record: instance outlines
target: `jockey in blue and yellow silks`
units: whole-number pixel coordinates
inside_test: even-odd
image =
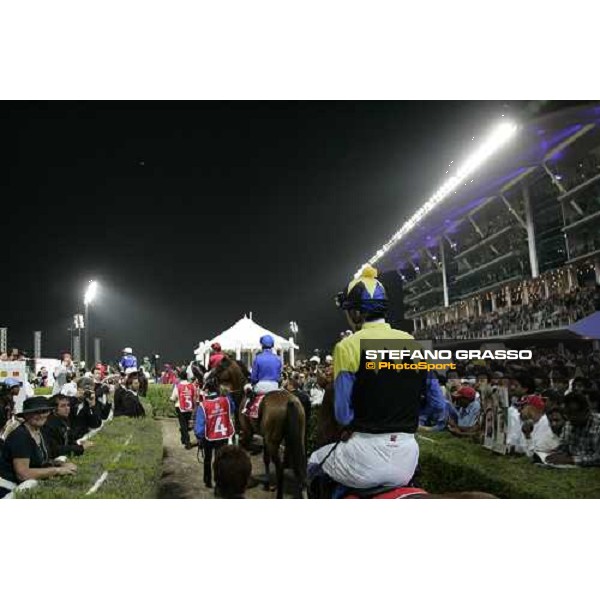
[[[422,395],[443,399],[436,379],[429,380],[425,372],[413,372],[406,377],[389,370],[367,370],[365,358],[361,354],[360,342],[364,339],[413,340],[412,336],[406,332],[393,329],[385,320],[388,304],[385,288],[376,278],[378,272],[368,265],[358,278],[352,281],[345,292],[337,295],[338,306],[346,311],[346,316],[355,333],[341,340],[335,347],[333,360],[334,372],[334,404],[336,421],[347,428],[347,433],[337,445],[330,444],[315,451],[309,459],[309,476],[314,476],[321,470],[339,483],[352,488],[369,488],[381,486],[404,486],[410,482],[416,469],[419,453],[414,434],[417,429]]]

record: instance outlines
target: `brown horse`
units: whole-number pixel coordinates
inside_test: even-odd
[[[342,429],[335,419],[334,408],[334,394],[333,385],[331,384],[325,388],[325,392],[322,404],[318,408],[316,431],[316,446],[321,447],[328,444],[333,443],[340,439]],[[491,499],[496,497],[488,493],[475,491],[470,492],[450,492],[442,494],[414,494],[406,499]]]
[[[306,424],[303,406],[298,398],[285,390],[272,391],[265,395],[261,403],[258,422],[242,413],[245,402],[243,391],[245,378],[238,363],[224,358],[215,370],[215,376],[222,387],[232,394],[236,403],[238,421],[241,427],[241,445],[249,446],[255,432],[263,436],[263,457],[266,477],[264,487],[269,491],[270,463],[273,462],[276,470],[277,498],[283,498],[284,464],[280,454],[281,443],[285,440],[285,454],[294,473],[296,485],[296,496],[301,498],[306,485],[306,453],[304,443],[304,437]]]

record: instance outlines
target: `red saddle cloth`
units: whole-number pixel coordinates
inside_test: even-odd
[[[260,405],[263,399],[266,394],[256,394],[253,399],[247,400],[246,405],[242,412],[250,418],[255,419],[259,419],[259,411]]]
[[[367,496],[363,496],[353,493],[346,495],[344,499],[359,499],[363,498],[376,499],[405,499],[417,495],[426,494],[427,492],[421,488],[411,487],[399,487],[393,489]]]

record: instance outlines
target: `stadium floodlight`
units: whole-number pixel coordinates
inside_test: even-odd
[[[91,303],[94,299],[96,295],[97,291],[98,285],[96,281],[90,281],[84,297],[84,304],[87,305]]]
[[[360,267],[353,277],[358,278],[361,272],[366,266],[375,264],[399,241],[413,229],[422,219],[461,185],[467,179],[471,177],[476,170],[513,137],[519,127],[514,123],[502,121],[491,133],[482,144],[456,171],[402,226],[371,258]]]

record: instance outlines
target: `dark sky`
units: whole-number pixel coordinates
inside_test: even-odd
[[[343,316],[337,312],[332,298],[354,272],[442,182],[448,163],[465,154],[473,137],[486,131],[506,108],[505,102],[344,102],[101,102],[0,103],[2,162],[0,185],[4,218],[0,324],[9,328],[9,343],[32,353],[32,331],[43,330],[42,354],[49,357],[70,346],[68,328],[73,314],[81,310],[86,282],[95,277],[101,284],[100,296],[92,308],[91,335],[103,339],[103,359],[116,357],[120,348],[130,344],[139,356],[156,352],[170,360],[190,359],[197,342],[214,336],[252,310],[255,321],[287,337],[289,320],[296,320],[300,328],[299,342],[307,352],[329,345],[345,327]]]

